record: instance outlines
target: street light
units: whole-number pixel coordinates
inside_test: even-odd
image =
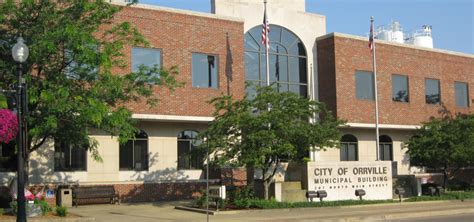
[[[26,104],[26,88],[25,81],[22,76],[23,63],[27,60],[29,53],[29,49],[24,43],[23,37],[18,37],[17,42],[12,49],[12,55],[14,60],[18,63],[17,80],[17,87],[16,91],[17,95],[17,105],[18,125],[19,129],[18,134],[18,149],[17,156],[18,160],[17,177],[18,184],[17,197],[17,222],[26,222],[26,218],[25,187],[25,176],[26,174],[24,170],[24,153],[26,150],[25,146],[26,134],[26,128],[24,123],[26,114],[25,110]]]

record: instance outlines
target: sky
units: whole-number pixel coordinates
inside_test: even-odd
[[[474,0],[306,0],[306,11],[319,14],[326,16],[326,25],[327,33],[336,32],[364,36],[369,32],[370,22],[370,16],[374,16],[375,20],[375,26],[388,25],[393,21],[399,21],[405,33],[406,32],[411,32],[421,28],[422,25],[432,25],[432,31],[434,48],[444,49],[459,52],[474,54]],[[139,0],[141,3],[204,12],[210,12],[210,0]],[[269,15],[270,21],[271,24],[271,15]],[[268,0],[269,5],[272,0]]]

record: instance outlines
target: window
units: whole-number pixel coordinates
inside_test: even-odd
[[[60,140],[55,140],[54,147],[55,147],[54,160],[54,170],[58,172],[65,171],[86,171],[87,161],[87,148],[59,141]]]
[[[3,143],[0,143],[0,172],[5,172],[16,171],[17,167],[17,156],[15,153],[15,149],[16,143],[13,141],[7,144]]]
[[[340,158],[341,161],[358,161],[358,142],[356,137],[352,135],[348,134],[345,134],[341,139]]]
[[[435,79],[425,79],[425,93],[426,103],[429,104],[439,104],[441,100],[440,99],[440,89],[439,80]]]
[[[203,158],[204,156],[197,147],[200,145],[201,141],[197,139],[198,132],[193,130],[187,130],[182,132],[178,136],[178,169],[182,170],[183,169],[201,169],[203,165]]]
[[[143,131],[141,131],[137,134],[136,134],[134,139],[128,140],[125,144],[121,144],[119,148],[119,169],[124,171],[131,170],[140,171],[144,171],[148,170],[148,135]]]
[[[389,136],[383,135],[379,137],[379,152],[380,160],[385,161],[392,161],[393,159],[393,144],[392,140]]]
[[[132,71],[135,72],[139,71],[139,66],[144,66],[152,68],[156,66],[156,68],[160,69],[161,67],[161,50],[158,49],[146,48],[133,47],[132,50]]]
[[[374,100],[375,95],[374,90],[374,77],[372,72],[360,71],[356,71],[355,77],[356,79],[356,95],[357,99],[364,100]]]
[[[396,74],[392,75],[392,99],[393,101],[402,102],[409,102],[409,98],[408,81],[408,77],[403,75],[394,75]]]
[[[302,42],[297,36],[287,29],[276,25],[270,25],[271,32],[269,34],[270,45],[269,52],[269,63],[270,83],[276,83],[275,87],[281,92],[293,92],[303,97],[307,97],[308,82],[307,77],[307,59],[305,47]],[[249,99],[254,97],[256,86],[266,86],[267,82],[266,71],[266,51],[265,46],[261,44],[261,26],[257,26],[249,30],[245,35],[245,64],[246,80],[249,84],[246,90]]]
[[[461,107],[468,107],[469,105],[469,100],[468,87],[467,83],[457,82],[455,82],[455,94],[456,106]]]
[[[217,56],[198,53],[192,53],[192,83],[193,87],[202,88],[218,88],[218,60]]]

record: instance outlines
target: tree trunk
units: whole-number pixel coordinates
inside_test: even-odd
[[[269,200],[269,189],[271,180],[265,180],[263,181],[264,191],[264,198],[265,200]]]

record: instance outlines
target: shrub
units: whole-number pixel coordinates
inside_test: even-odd
[[[250,188],[246,186],[247,187],[241,188],[242,189],[236,191],[234,195],[233,200],[234,205],[238,207],[239,208],[250,208],[251,204],[251,202],[255,197],[253,192]]]
[[[50,205],[43,199],[45,198],[40,199],[42,200],[35,200],[35,204],[39,205],[41,208],[43,216],[44,215],[46,215],[48,213],[52,211],[52,209]]]
[[[57,206],[56,209],[56,214],[61,217],[65,217],[66,216],[68,212],[67,213],[67,208],[62,206]]]

